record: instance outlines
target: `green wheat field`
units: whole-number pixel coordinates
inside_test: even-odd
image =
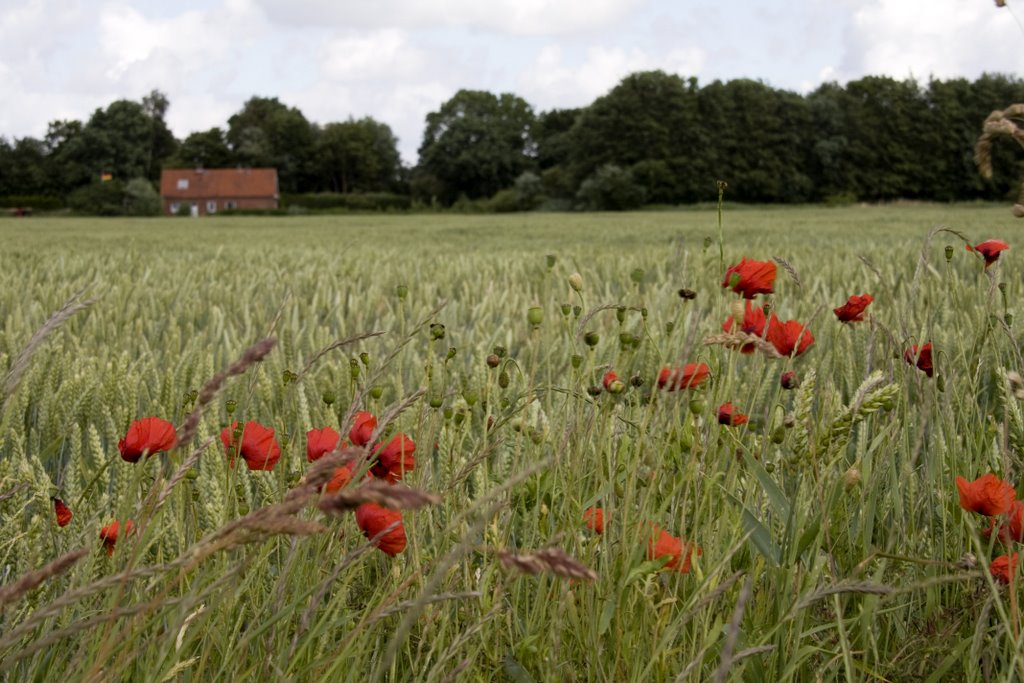
[[[689,211],[589,215],[230,217],[203,219],[0,219],[0,397],[0,676],[10,681],[919,681],[1024,681],[1023,572],[1001,582],[988,566],[1018,543],[984,533],[990,520],[962,508],[955,480],[991,473],[1018,487],[1024,463],[1022,309],[1024,231],[1003,205],[818,208],[726,207],[720,219],[714,205]],[[729,348],[722,325],[743,300],[722,285],[726,269],[744,258],[777,263],[774,293],[753,300],[812,331],[815,343],[795,358]],[[253,470],[219,438],[235,421],[273,428],[281,458],[270,471]],[[129,463],[118,451],[134,420],[153,416],[172,422],[180,440],[174,448]],[[398,508],[407,542],[393,557],[358,525],[354,507],[377,499]],[[364,478],[374,446],[400,433],[415,443],[414,464],[394,486]],[[372,441],[308,461],[306,432],[331,426],[345,442],[360,410],[378,417]],[[711,377],[689,389],[658,388],[660,371],[706,363]],[[859,293],[874,297],[862,322],[841,324],[832,310]],[[964,246],[994,238],[1011,245],[991,267]],[[682,557],[654,550],[658,529],[682,542]],[[932,377],[904,354],[931,342]],[[750,419],[746,424],[720,424],[718,410],[727,401]],[[354,475],[336,494],[323,485],[346,462]],[[71,523],[58,526],[53,496],[71,509]],[[784,371],[795,371],[800,386],[786,391],[779,382]],[[115,544],[100,534],[115,519],[122,525]],[[603,510],[603,532],[594,525],[592,507]]]

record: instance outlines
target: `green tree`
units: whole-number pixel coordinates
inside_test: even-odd
[[[277,169],[281,192],[300,192],[309,188],[311,172],[310,166],[315,142],[315,130],[299,109],[285,105],[276,98],[252,97],[244,104],[243,109],[228,119],[227,141],[237,161],[253,167],[272,167]]]
[[[344,193],[394,190],[401,171],[401,162],[396,139],[389,126],[366,116],[361,119],[327,124],[320,132],[315,147],[315,161],[320,189]]]
[[[450,205],[461,195],[473,199],[492,196],[499,190],[510,186],[521,173],[534,166],[531,130],[535,117],[529,104],[520,97],[505,92],[499,96],[483,91],[462,90],[442,105],[439,111],[428,114],[423,142],[419,150],[419,178],[432,180],[418,183],[421,188],[433,184],[437,191],[437,198]]]
[[[230,167],[234,165],[234,157],[230,148],[227,143],[224,131],[218,126],[205,131],[191,133],[179,146],[175,154],[168,162],[168,167],[182,168],[193,167],[218,168]]]

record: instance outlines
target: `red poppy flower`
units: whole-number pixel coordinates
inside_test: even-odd
[[[272,470],[280,458],[281,451],[276,439],[274,430],[254,421],[248,421],[242,431],[239,450],[249,470]],[[234,433],[238,426],[238,422],[234,422],[222,431],[220,437],[233,466],[236,447],[234,440]]]
[[[797,388],[799,385],[799,381],[794,371],[786,371],[781,374],[780,379],[780,384],[783,389],[790,390]]]
[[[973,247],[966,245],[966,250],[978,253],[984,258],[985,264],[985,269],[998,260],[1001,251],[1009,249],[1009,244],[1001,240],[992,239],[978,244]]]
[[[988,539],[998,526],[998,537],[1005,545],[1013,541],[1020,543],[1024,541],[1024,502],[1017,500],[1013,500],[1005,517],[990,517],[990,527],[981,533]]]
[[[57,524],[60,528],[66,526],[72,521],[73,514],[70,508],[59,498],[55,497],[51,497],[52,502],[53,501]]]
[[[585,510],[583,515],[586,527],[599,534],[603,534],[604,529],[605,515],[603,508],[597,507],[590,507]]]
[[[1016,575],[1018,560],[1018,552],[1011,555],[1003,555],[993,559],[990,565],[990,571],[993,577],[1002,583],[1007,584],[1011,583],[1011,578]]]
[[[960,476],[956,477],[956,483],[959,493],[961,507],[965,510],[988,516],[1004,514],[1008,512],[1015,497],[1015,490],[1009,483],[1001,480],[994,473],[989,473],[971,482]]]
[[[366,538],[373,539],[386,529],[397,522],[397,526],[384,534],[373,543],[383,552],[393,557],[404,550],[407,541],[401,512],[387,509],[373,503],[364,503],[357,508],[355,515],[357,524]]]
[[[766,324],[766,317],[763,308],[755,305],[751,302],[747,300],[742,324],[740,324],[738,330],[735,329],[736,324],[733,316],[729,316],[722,325],[723,332],[732,333],[737,331],[752,335],[759,337],[763,337]],[[742,353],[747,354],[753,353],[757,347],[754,343],[743,344],[740,350]]]
[[[346,486],[352,480],[352,469],[348,466],[343,466],[335,469],[332,477],[326,485],[325,489],[327,493],[336,493]]]
[[[743,258],[740,263],[732,266],[726,272],[722,284],[722,288],[730,288],[735,292],[741,294],[744,298],[751,299],[758,294],[774,293],[773,286],[777,271],[776,263],[750,260]]]
[[[924,371],[927,377],[933,377],[934,371],[932,360],[932,344],[929,342],[921,347],[914,345],[904,353],[904,359],[912,365],[916,365],[920,370]]]
[[[307,462],[313,462],[319,459],[328,453],[332,452],[337,446],[340,438],[340,434],[329,426],[319,429],[315,429],[307,432]]]
[[[374,447],[373,453],[376,457],[376,461],[371,468],[372,475],[381,479],[385,479],[392,483],[402,479],[404,473],[414,470],[415,466],[414,452],[416,447],[414,442],[407,435],[399,433],[395,435],[389,443],[382,448],[380,444]]]
[[[723,425],[736,426],[744,424],[748,422],[748,416],[744,414],[737,412],[731,402],[727,402],[719,407],[717,415],[718,422]]]
[[[689,542],[684,544],[680,538],[673,536],[666,531],[654,525],[648,538],[647,558],[652,560],[664,557],[671,558],[663,568],[689,574],[692,557],[695,553],[699,557],[702,553],[701,547]]]
[[[112,555],[119,536],[120,528],[120,523],[116,520],[101,528],[100,535],[101,540],[108,556]],[[126,536],[132,532],[133,523],[130,519],[125,522],[124,532]]]
[[[618,375],[614,370],[610,370],[603,376],[602,383],[605,390],[609,390],[611,384],[616,381],[620,381]]]
[[[356,413],[353,426],[350,430],[349,434],[349,438],[355,445],[362,446],[366,446],[371,440],[373,433],[377,426],[377,418],[371,413],[365,411],[361,411]]]
[[[773,314],[769,320],[767,338],[781,355],[786,357],[802,355],[814,342],[814,338],[811,332],[802,324],[794,320],[790,320],[783,323]]]
[[[178,443],[175,428],[169,421],[156,417],[146,417],[132,422],[125,437],[119,440],[118,447],[122,458],[128,462],[135,463],[144,455],[151,455],[155,453],[172,449]]]
[[[843,323],[863,321],[866,308],[873,302],[873,297],[869,294],[852,295],[845,304],[833,310],[838,320]]]
[[[693,388],[704,382],[710,375],[710,367],[703,363],[690,363],[681,368],[663,368],[660,372],[658,378],[658,388],[670,391]]]

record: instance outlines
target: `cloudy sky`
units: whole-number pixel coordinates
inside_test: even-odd
[[[177,136],[222,125],[252,95],[277,97],[319,123],[369,115],[389,124],[399,138],[403,159],[414,163],[426,115],[462,87],[520,94],[538,110],[586,105],[630,72],[654,68],[698,78],[700,83],[746,77],[803,93],[825,80],[846,81],[869,73],[918,78],[974,77],[986,70],[1024,75],[1024,0],[1009,0],[1002,10],[989,0],[611,0],[0,0],[0,136],[42,136],[50,119],[87,119],[93,110],[119,98],[138,99],[155,87],[170,96],[168,123]]]

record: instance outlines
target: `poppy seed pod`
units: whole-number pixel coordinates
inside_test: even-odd
[[[370,395],[374,400],[379,399],[382,395],[383,391],[383,387],[379,385],[374,385],[370,390]]]
[[[359,355],[360,362],[365,366],[369,366],[370,362],[370,358],[368,352],[361,352]]]
[[[328,406],[332,405],[336,400],[336,393],[332,390],[327,390],[323,393],[322,398],[323,402]]]
[[[691,300],[695,299],[697,294],[694,290],[687,288],[682,288],[678,290],[678,294],[682,299],[687,300]]]
[[[478,399],[478,395],[476,391],[472,389],[464,389],[462,393],[463,398],[470,407],[474,406]]]
[[[432,339],[437,340],[444,339],[445,335],[445,325],[438,323],[432,323],[429,328]]]
[[[574,305],[573,308],[573,314],[575,318],[579,318],[582,313],[582,306],[578,305]]]
[[[226,412],[230,415],[235,411],[237,403],[234,399],[228,399],[225,404]]]
[[[568,317],[572,309],[571,305],[567,303],[560,305],[561,312],[564,317]]]
[[[529,324],[535,328],[539,327],[543,321],[543,309],[538,306],[528,308],[527,317]]]
[[[626,310],[624,306],[620,306],[616,308],[616,318],[619,323],[622,324],[624,323]]]
[[[454,347],[449,347],[446,356],[446,362],[454,359],[457,353],[457,349]]]
[[[358,379],[360,375],[360,369],[359,362],[354,358],[350,360],[350,374],[353,379]]]
[[[675,329],[675,325],[674,321],[668,321],[665,325],[665,330],[667,334],[671,334],[674,330]]]
[[[493,346],[492,353],[500,358],[504,358],[507,354],[507,351],[505,347],[500,345]]]
[[[408,292],[408,287],[405,285],[398,285],[396,291],[399,300],[403,301],[407,298]]]
[[[437,395],[429,397],[428,404],[431,408],[436,409],[440,408],[443,404],[443,396]]]
[[[578,369],[581,365],[583,360],[582,356],[578,354],[573,354],[570,360],[571,364],[574,369]]]
[[[546,265],[549,270],[553,268],[556,262],[556,255],[548,254],[546,257]]]
[[[645,271],[640,268],[636,268],[631,272],[630,277],[634,283],[639,284],[643,281],[645,275]]]
[[[583,288],[583,278],[577,271],[569,276],[567,280],[569,285],[573,290],[577,292],[581,292]]]
[[[713,241],[711,237],[706,235],[703,241],[703,249],[706,250],[711,246]]]
[[[954,247],[951,245],[946,245],[944,250],[946,262],[950,262],[952,260],[954,253]]]
[[[591,331],[587,331],[584,336],[584,341],[586,345],[592,348],[598,344],[599,340],[599,336],[597,332]]]

